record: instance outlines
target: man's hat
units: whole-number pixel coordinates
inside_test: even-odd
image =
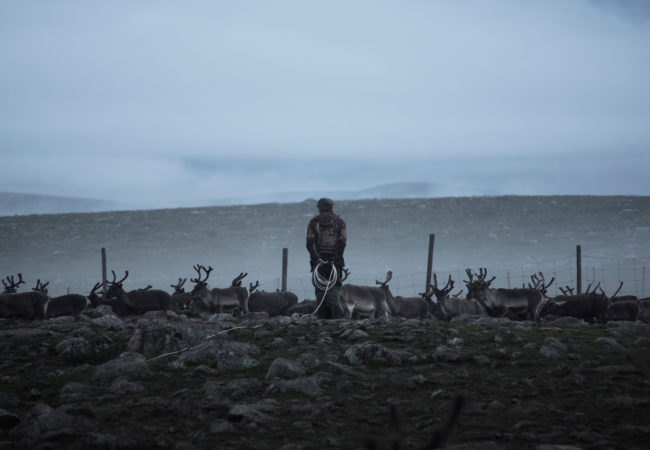
[[[327,198],[322,198],[318,200],[317,206],[318,210],[322,212],[323,211],[332,211],[333,209],[333,202],[331,199]]]

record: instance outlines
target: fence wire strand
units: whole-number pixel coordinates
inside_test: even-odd
[[[643,257],[623,258],[601,257],[582,254],[582,274],[583,290],[591,284],[593,289],[600,282],[600,287],[606,294],[611,295],[618,289],[619,284],[623,281],[623,287],[619,295],[634,295],[640,298],[646,298],[650,293],[646,291],[646,267],[650,266],[650,256]],[[489,277],[497,276],[491,287],[498,288],[512,288],[529,287],[532,275],[542,273],[547,283],[554,277],[554,283],[548,288],[548,295],[552,296],[561,295],[560,288],[570,287],[576,288],[577,268],[575,257],[561,257],[556,259],[517,264],[501,264],[487,265]],[[393,276],[389,284],[393,294],[408,297],[418,297],[420,292],[425,292],[426,272],[399,273],[393,270]],[[454,292],[465,288],[464,281],[467,277],[465,271],[468,268],[452,267],[433,268],[440,284],[445,284],[450,274],[454,283]],[[289,277],[287,289],[295,293],[301,299],[315,299],[314,289],[311,283],[311,277],[307,276],[303,278]],[[385,274],[378,273],[374,278],[352,276],[345,283],[372,286],[376,286],[376,280],[385,280]],[[260,281],[260,290],[274,290],[280,286],[281,279],[277,277]],[[471,267],[472,271],[478,272],[479,267]]]

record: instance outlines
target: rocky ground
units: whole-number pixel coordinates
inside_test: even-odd
[[[450,449],[637,449],[650,448],[650,326],[639,322],[592,325],[566,318],[544,323],[512,322],[506,319],[467,317],[451,322],[404,320],[322,321],[310,316],[269,318],[259,313],[236,319],[226,315],[190,318],[170,312],[152,312],[140,317],[118,318],[105,306],[79,316],[32,322],[0,320],[0,448],[226,448],[241,449],[363,448],[373,440],[379,449],[388,447],[391,428],[390,405],[396,405],[400,416],[402,448],[416,448],[425,444],[447,420],[457,393],[465,400],[458,421],[446,444]]]

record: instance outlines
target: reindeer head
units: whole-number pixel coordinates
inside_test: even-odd
[[[437,276],[434,272],[434,283],[431,287],[431,291],[436,297],[439,302],[448,296],[454,286],[454,282],[452,279],[451,274],[449,275],[448,280],[445,286],[441,289],[438,288]]]
[[[102,286],[102,282],[97,282],[93,287],[90,292],[87,298],[88,298],[91,307],[96,307],[102,304],[102,298],[97,294],[97,290]]]
[[[213,268],[210,265],[207,269],[203,266],[199,264],[192,267],[198,274],[196,278],[192,278],[190,279],[195,285],[192,291],[192,294],[196,294],[201,290],[207,288],[207,280]],[[202,279],[201,276],[202,271],[206,272],[205,273],[205,278]]]
[[[489,288],[489,287],[496,277],[492,277],[490,280],[486,281],[485,279],[487,275],[487,268],[479,268],[479,274],[473,273],[469,267],[466,271],[468,277],[468,281],[463,280],[468,290],[467,298],[476,298],[484,293],[485,290]],[[473,277],[476,276],[476,279]]]
[[[547,289],[551,286],[555,279],[554,276],[548,284],[545,284],[545,280],[542,272],[538,272],[540,273],[531,275],[531,281],[533,282],[532,286],[529,282],[528,286],[530,289],[534,289],[538,291],[543,295],[546,296],[547,292]]]
[[[180,278],[179,276],[178,283],[176,284],[171,284],[170,287],[174,288],[174,291],[172,295],[178,295],[186,293],[185,292],[183,286],[187,280],[187,278]]]
[[[123,278],[119,280],[116,279],[116,275],[115,271],[111,271],[113,276],[113,280],[109,282],[109,286],[105,295],[106,298],[111,298],[116,296],[124,292],[123,283],[129,274],[128,270],[125,270],[125,274]]]
[[[376,284],[385,292],[389,289],[388,284],[388,283],[392,278],[392,271],[388,271],[386,277],[385,281],[381,282],[383,281],[376,280]]]

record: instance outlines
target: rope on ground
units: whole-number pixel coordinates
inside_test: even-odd
[[[207,340],[211,338],[231,331],[237,329],[248,329],[248,328],[252,329],[261,327],[263,325],[260,324],[252,326],[241,326],[230,328],[208,336],[204,339]],[[149,362],[163,357],[181,353],[182,352],[192,347],[189,346],[182,349],[172,352],[167,353],[148,359],[147,362]]]

